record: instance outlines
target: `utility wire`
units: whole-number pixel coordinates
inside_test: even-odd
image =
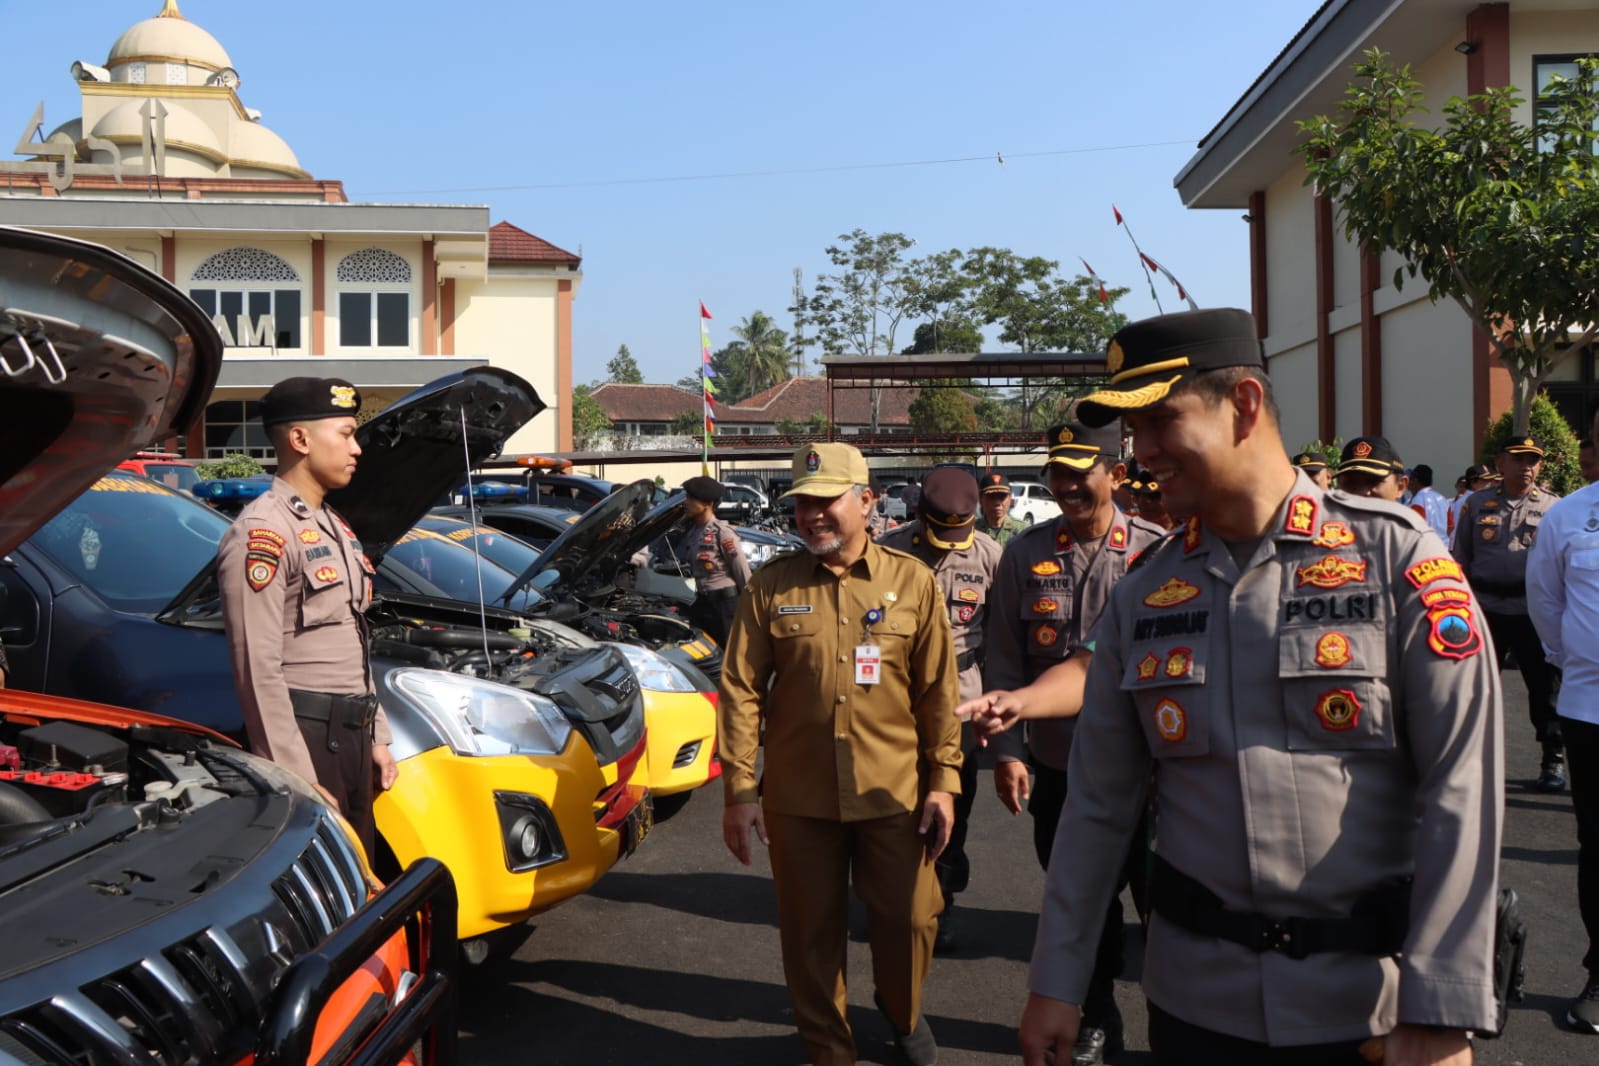
[[[1059,149],[1018,153],[999,153],[950,158],[833,165],[816,167],[717,172],[701,174],[591,180],[530,184],[391,190],[378,191],[370,195],[431,195],[453,193],[488,193],[676,183],[920,167],[999,161],[1000,165],[1012,160],[1137,150],[1195,143],[1192,138],[1155,142]]]

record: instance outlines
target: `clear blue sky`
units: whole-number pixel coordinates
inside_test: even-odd
[[[575,340],[578,381],[598,378],[619,344],[627,343],[649,379],[669,382],[698,368],[697,301],[708,304],[715,346],[741,317],[761,308],[787,326],[794,267],[810,280],[828,267],[823,248],[848,230],[899,231],[917,240],[915,253],[992,244],[1059,260],[1071,272],[1080,255],[1112,283],[1133,289],[1121,307],[1135,318],[1156,311],[1125,234],[1112,220],[1117,203],[1145,251],[1171,269],[1203,306],[1248,305],[1247,229],[1238,211],[1185,211],[1171,181],[1203,137],[1321,3],[1317,0],[1133,0],[1093,6],[1079,0],[759,3],[550,3],[418,0],[180,0],[184,15],[219,38],[241,75],[241,98],[288,142],[314,177],[343,180],[352,200],[490,204],[494,221],[508,220],[584,257]],[[10,43],[0,75],[0,134],[8,151],[36,103],[45,101],[47,129],[78,114],[72,61],[101,62],[121,30],[161,9],[160,0],[84,0],[52,5],[0,0],[0,35]],[[1179,306],[1175,291],[1156,279],[1166,311]],[[662,179],[750,172],[765,176]],[[972,157],[977,161],[873,167]]]

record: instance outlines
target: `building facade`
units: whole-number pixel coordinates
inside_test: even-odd
[[[0,164],[0,224],[55,232],[108,245],[185,288],[216,324],[227,346],[224,367],[203,423],[178,445],[192,458],[242,452],[267,460],[271,450],[255,416],[258,397],[285,377],[301,375],[345,377],[362,389],[364,418],[442,374],[486,363],[512,371],[531,382],[550,409],[514,437],[507,450],[537,453],[571,448],[572,307],[582,280],[579,258],[505,221],[491,226],[486,205],[352,203],[338,181],[318,180],[302,169],[294,152],[239,96],[242,79],[220,42],[184,17],[176,0],[165,0],[160,12],[121,33],[102,65],[79,61],[70,68],[80,88],[81,114],[44,135],[39,111],[30,124],[30,158]]]
[[[1293,149],[1301,138],[1294,123],[1336,111],[1361,53],[1377,47],[1413,69],[1434,116],[1450,98],[1515,84],[1527,100],[1514,117],[1531,123],[1538,93],[1554,73],[1571,75],[1577,56],[1599,53],[1599,4],[1591,0],[1539,0],[1485,4],[1461,0],[1327,0],[1206,137],[1174,182],[1185,206],[1240,211],[1250,245],[1252,308],[1284,415],[1284,432],[1291,451],[1307,440],[1381,433],[1389,438],[1407,461],[1458,472],[1475,459],[1487,423],[1511,406],[1510,378],[1483,336],[1453,302],[1431,303],[1419,277],[1396,290],[1392,279],[1404,262],[1391,253],[1367,254],[1341,236],[1335,204],[1315,194]],[[1566,358],[1545,388],[1574,427],[1586,426],[1598,399],[1591,351]]]

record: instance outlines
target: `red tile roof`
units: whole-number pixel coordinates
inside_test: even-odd
[[[803,423],[814,413],[828,413],[828,381],[822,377],[800,377],[787,380],[736,405],[721,408],[718,414],[718,423],[745,424],[774,424],[781,418]],[[839,426],[871,426],[871,389],[838,387],[833,390],[835,423]],[[909,426],[908,407],[918,393],[918,389],[905,387],[888,387],[881,390],[878,426]]]
[[[524,263],[563,264],[577,267],[582,262],[580,258],[506,221],[502,221],[492,226],[489,231],[489,263]]]
[[[613,422],[672,422],[680,413],[697,412],[702,409],[702,398],[696,393],[687,392],[672,385],[652,384],[624,384],[608,382],[593,388],[592,395]]]

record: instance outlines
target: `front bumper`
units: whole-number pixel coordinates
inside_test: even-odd
[[[717,726],[716,693],[674,693],[646,690],[644,699],[648,750],[648,785],[653,794],[661,796],[688,791],[704,785],[714,776],[714,751]]]

